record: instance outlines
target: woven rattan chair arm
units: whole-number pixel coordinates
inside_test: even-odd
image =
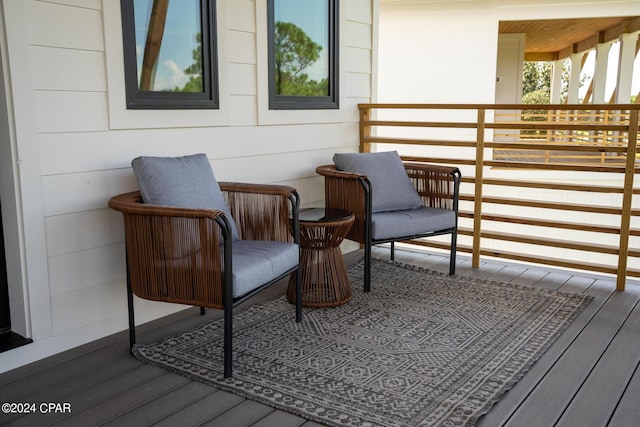
[[[144,204],[139,191],[113,196],[109,201],[109,207],[123,213],[129,283],[133,294],[145,299],[192,305],[203,307],[222,308],[222,252],[230,243],[231,234],[224,212],[216,210],[194,209]],[[224,235],[229,237],[225,244]]]
[[[225,197],[241,238],[248,240],[262,240],[291,241],[297,232],[291,229],[290,217],[293,216],[293,211],[298,209],[299,198],[296,190],[292,187],[282,185],[266,184],[220,182],[220,187]]]
[[[316,173],[323,176],[330,178],[346,179],[351,180],[358,180],[363,177],[366,177],[366,175],[357,173],[343,171],[339,170],[333,165],[325,165],[316,167]]]
[[[316,172],[325,178],[325,205],[329,208],[343,209],[352,212],[355,217],[355,221],[347,235],[348,239],[360,242],[364,241],[366,209],[367,203],[366,197],[369,191],[369,182],[366,175],[341,171],[336,169],[335,165],[325,165],[316,167]]]
[[[295,188],[289,186],[272,184],[239,183],[237,182],[219,182],[220,187],[223,192],[234,192],[247,193],[271,195],[289,197],[296,192]]]
[[[455,166],[437,165],[425,163],[405,162],[404,165],[407,170],[416,170],[428,172],[440,173],[452,175],[452,174],[459,173],[459,169]]]
[[[433,165],[421,163],[405,163],[404,166],[411,181],[422,199],[425,206],[440,208],[451,209],[457,211],[461,174],[458,168],[449,166]]]
[[[118,195],[111,198],[108,203],[109,207],[117,211],[127,214],[170,217],[193,218],[209,218],[213,220],[225,214],[222,211],[210,209],[198,209],[164,206],[147,204],[143,203],[141,195],[138,191]]]

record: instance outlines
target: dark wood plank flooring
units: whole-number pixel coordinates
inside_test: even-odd
[[[640,426],[640,284],[629,283],[625,292],[615,292],[615,278],[499,261],[484,261],[479,269],[471,268],[470,259],[460,255],[456,274],[498,281],[592,295],[594,300],[521,380],[478,422],[480,427],[507,426]],[[314,427],[318,424],[142,363],[128,353],[128,333],[122,332],[0,375],[0,402],[33,403],[49,402],[70,404],[71,413],[0,414],[0,424],[15,426],[98,426],[205,426]],[[211,310],[201,317],[198,310],[193,308],[138,327],[138,342],[150,342],[187,330],[205,321],[220,316],[220,311]],[[448,269],[448,257],[415,249],[397,248],[396,260],[444,272]],[[283,293],[286,285],[283,281],[245,304]],[[346,255],[347,264],[355,262],[361,257],[360,251]],[[383,257],[388,256],[388,248],[376,248],[373,253]]]

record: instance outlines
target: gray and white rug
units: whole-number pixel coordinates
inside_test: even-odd
[[[294,308],[284,296],[252,306],[234,315],[234,378],[224,380],[222,373],[222,319],[205,324],[193,330],[152,345],[135,346],[136,355],[146,362],[323,424],[341,426],[453,426],[472,425],[517,382],[589,302],[590,297],[454,276],[445,276],[416,267],[376,260],[372,270],[372,293],[362,293],[362,263],[350,269],[354,296],[350,303],[334,308],[305,309],[303,323],[295,323]]]

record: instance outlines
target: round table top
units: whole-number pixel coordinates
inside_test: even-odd
[[[351,217],[353,213],[349,211],[340,209],[320,208],[309,208],[299,210],[299,222],[312,222],[319,223],[337,221],[345,220]]]

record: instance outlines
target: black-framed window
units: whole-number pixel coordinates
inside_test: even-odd
[[[269,109],[339,109],[338,84],[339,67],[338,60],[339,0],[268,0]]]
[[[216,19],[215,0],[121,0],[127,109],[192,109],[219,108],[216,37]]]

